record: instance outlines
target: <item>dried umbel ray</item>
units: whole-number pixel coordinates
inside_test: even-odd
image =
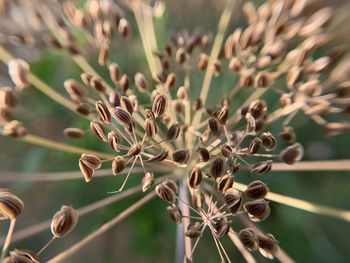
[[[95,176],[103,174],[102,166],[109,166],[107,173],[119,177],[126,174],[121,185],[106,190],[123,197],[138,191],[147,192],[143,198],[92,233],[55,257],[49,262],[62,262],[156,195],[168,203],[167,212],[173,221],[184,227],[183,245],[186,249],[180,261],[190,262],[202,236],[208,232],[212,237],[222,262],[231,261],[220,239],[229,237],[248,262],[254,262],[248,251],[258,251],[267,258],[277,257],[287,262],[273,234],[264,234],[252,228],[236,229],[232,223],[233,219],[249,218],[253,223],[267,219],[271,211],[270,200],[314,212],[309,203],[272,193],[263,180],[264,175],[274,169],[274,160],[295,166],[302,159],[304,150],[293,127],[297,114],[301,112],[322,127],[328,135],[337,135],[350,130],[350,123],[342,120],[344,115],[349,114],[350,88],[349,60],[341,46],[334,46],[328,28],[334,11],[328,7],[321,7],[316,0],[269,0],[258,6],[246,0],[240,9],[238,0],[228,0],[219,23],[219,31],[213,40],[210,34],[201,29],[180,32],[173,35],[163,48],[157,48],[152,18],[161,16],[165,7],[161,1],[150,5],[141,1],[124,2],[123,6],[134,14],[150,69],[131,75],[108,56],[114,51],[113,40],[117,37],[130,39],[132,30],[125,11],[112,1],[88,0],[82,8],[68,0],[61,3],[54,1],[52,6],[40,3],[26,5],[40,22],[41,35],[38,41],[69,54],[82,70],[81,79],[61,80],[67,94],[58,93],[31,73],[29,63],[14,57],[0,46],[0,58],[8,65],[10,77],[15,87],[0,88],[1,134],[62,151],[80,154],[79,167],[86,182],[93,185]],[[31,134],[22,123],[12,118],[10,113],[23,89],[32,85],[63,106],[90,122],[91,132],[99,143],[106,144],[111,150],[107,153],[97,152],[45,139]],[[39,256],[53,240],[69,233],[77,224],[78,212],[70,207],[64,206],[53,218],[51,225],[53,239],[37,254],[24,250],[14,250],[6,260],[16,262],[17,258],[24,257],[31,262],[37,261]],[[214,106],[207,102],[212,78],[231,75],[237,80],[223,98],[213,97]],[[98,62],[109,74],[109,79],[102,79],[88,63],[83,54],[88,44],[99,51]],[[248,23],[245,28],[229,28],[230,17],[238,17],[234,10],[242,10]],[[349,212],[323,207],[318,212],[350,221]],[[86,131],[73,127],[68,127],[62,132],[67,136],[77,139],[86,136]],[[246,186],[239,183],[240,176],[246,170],[260,177]],[[203,86],[197,91],[191,80],[200,71],[205,71]],[[238,106],[232,103],[243,90],[250,91],[250,96]],[[139,177],[140,186],[126,190],[130,176]],[[270,105],[263,98],[264,93],[274,95],[279,105]],[[281,124],[279,134],[273,134],[268,128],[273,123]],[[10,213],[5,209],[6,218],[14,219],[20,209]],[[75,32],[83,33],[87,40],[83,44]],[[331,115],[336,115],[337,121],[331,121]],[[13,35],[11,39],[7,44],[14,44]]]

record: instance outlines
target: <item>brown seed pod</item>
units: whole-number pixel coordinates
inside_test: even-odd
[[[146,92],[144,91],[148,90],[148,85],[145,77],[142,73],[138,72],[139,73],[136,73],[134,78],[135,84],[135,85],[140,92]]]
[[[265,149],[265,150],[270,151],[274,149],[275,149],[276,145],[277,145],[275,137],[269,132],[265,132],[261,134],[260,137],[262,145]]]
[[[201,226],[199,222],[195,222],[194,224],[190,224],[187,229],[185,233],[185,237],[186,236],[190,238],[197,238],[201,236],[202,235],[201,230]]]
[[[239,238],[245,247],[250,251],[256,251],[258,248],[258,238],[255,232],[252,228],[245,228],[240,231],[238,235],[239,237]]]
[[[121,89],[124,93],[128,90],[130,85],[130,81],[128,75],[124,73],[120,78],[118,82],[119,85]]]
[[[55,238],[61,238],[65,236],[71,232],[75,227],[77,225],[78,219],[78,212],[71,207],[69,206],[62,206],[60,210],[55,214],[51,222],[51,231]]]
[[[225,125],[227,121],[229,114],[229,108],[227,106],[223,106],[219,111],[217,115],[218,122],[222,125]]]
[[[169,141],[173,141],[177,139],[180,133],[180,131],[181,129],[179,124],[177,123],[173,123],[169,128],[167,134],[167,140]]]
[[[79,160],[79,167],[83,175],[86,182],[90,182],[92,180],[94,172],[95,171],[88,166],[80,159]]]
[[[119,21],[118,27],[118,31],[120,35],[124,37],[128,37],[130,35],[131,29],[129,23],[125,18],[121,18]]]
[[[90,86],[95,90],[96,90],[97,92],[104,93],[106,89],[104,84],[102,80],[99,78],[95,76],[92,76],[89,82]]]
[[[12,251],[10,251],[10,256],[5,258],[2,262],[5,263],[39,263],[39,259],[38,255],[34,252],[28,249],[16,249]]]
[[[239,81],[240,87],[244,88],[245,87],[249,87],[253,85],[254,83],[254,70],[252,69],[241,69],[239,75],[240,73],[240,77]]]
[[[281,160],[287,164],[292,165],[301,160],[304,154],[304,150],[301,144],[297,143],[292,144],[294,145],[289,146],[282,151],[281,152],[279,156]]]
[[[214,228],[216,233],[215,232],[216,237],[221,238],[227,235],[231,227],[229,222],[228,222],[226,217],[220,217],[213,225]]]
[[[142,192],[146,192],[150,187],[152,187],[155,181],[153,173],[147,172],[144,176],[141,183],[141,188]]]
[[[188,183],[191,188],[195,188],[199,186],[202,180],[202,172],[200,168],[193,168],[189,175],[188,179]]]
[[[254,87],[257,88],[266,88],[271,85],[271,78],[268,74],[267,72],[260,72],[255,76],[254,81]]]
[[[257,174],[260,175],[267,173],[271,170],[272,166],[272,160],[269,160],[265,161],[259,162],[253,165],[251,169],[252,172]]]
[[[174,161],[178,163],[183,164],[187,163],[187,162],[189,159],[189,150],[187,149],[180,149],[173,152],[172,157]]]
[[[218,157],[216,157],[212,162],[210,166],[210,175],[216,179],[217,178],[221,176],[222,176],[226,162],[224,158],[220,156]]]
[[[90,126],[91,130],[98,139],[102,141],[107,141],[107,139],[104,128],[103,127],[100,123],[93,121],[91,123],[90,121]]]
[[[97,156],[90,154],[82,154],[80,158],[81,161],[90,168],[94,170],[99,169],[101,166],[102,162]]]
[[[167,209],[168,214],[171,219],[175,222],[180,225],[182,222],[182,212],[180,208],[176,207],[174,207],[168,206]]]
[[[4,87],[0,88],[0,109],[6,109],[14,107],[16,103],[16,98],[13,89],[12,89],[8,87]]]
[[[258,119],[260,118],[266,113],[267,109],[267,105],[265,101],[261,100],[257,100],[252,102],[251,102],[248,108],[248,112],[252,115],[254,119]]]
[[[197,151],[200,157],[200,160],[203,162],[207,162],[210,158],[210,152],[203,146],[199,146],[196,151]]]
[[[264,198],[267,194],[269,190],[269,189],[266,184],[258,180],[257,180],[250,183],[245,191],[245,194],[251,198],[256,199]]]
[[[200,70],[205,70],[207,68],[209,59],[208,55],[204,54],[206,53],[201,53],[198,59],[198,65],[197,65]]]
[[[2,133],[3,135],[12,137],[17,138],[21,138],[27,135],[28,133],[27,129],[24,127],[22,123],[15,120],[5,123],[2,129]]]
[[[30,71],[28,63],[21,59],[13,59],[8,62],[8,71],[11,79],[14,84],[18,87],[22,89],[28,86],[29,84],[28,80],[27,78]]]
[[[246,202],[243,207],[244,207],[245,212],[248,213],[249,218],[253,221],[256,222],[262,221],[268,217],[270,213],[270,209],[269,202],[263,199],[257,199],[257,200]]]
[[[217,187],[218,189],[221,193],[225,193],[227,189],[228,189],[233,187],[234,179],[233,175],[229,173],[227,173],[222,177],[218,179],[218,183]]]
[[[157,126],[155,120],[150,118],[147,118],[145,122],[145,132],[148,137],[153,138],[154,138],[154,137],[157,133]]]
[[[167,106],[167,99],[165,95],[157,95],[154,100],[153,103],[152,107],[152,111],[153,111],[156,117],[162,117],[164,114],[166,110]]]
[[[18,216],[24,208],[24,204],[22,200],[15,195],[11,190],[3,188],[0,188],[0,220],[8,220],[6,219],[12,220],[18,217]]]
[[[283,130],[279,133],[280,138],[287,142],[288,143],[294,143],[296,139],[296,135],[294,131],[293,127],[289,126],[285,126],[284,128],[283,126]]]
[[[109,65],[109,71],[111,80],[116,84],[119,82],[121,75],[121,71],[119,65],[115,63],[113,63]]]
[[[242,62],[239,58],[235,57],[232,57],[230,61],[228,67],[231,71],[235,72],[239,72],[243,67],[243,63]]]
[[[225,191],[224,196],[225,202],[227,206],[230,210],[233,215],[236,215],[239,211],[242,205],[242,202],[243,200],[241,192],[236,189],[232,188],[230,188]]]
[[[173,87],[174,87],[174,86],[176,82],[176,75],[174,73],[170,73],[167,77],[165,82],[165,86],[169,89]]]
[[[115,158],[112,163],[112,171],[113,175],[117,175],[118,174],[124,170],[126,165],[124,158],[122,156],[119,156],[115,157]]]
[[[151,157],[144,162],[161,161],[162,161],[166,159],[167,158],[169,153],[166,150],[162,149],[161,152],[156,155],[152,157]]]
[[[80,114],[84,116],[88,116],[90,114],[90,110],[88,106],[87,105],[83,103],[79,103],[76,108],[76,111]]]
[[[108,133],[108,137],[107,142],[108,140],[108,144],[113,150],[117,151],[119,149],[120,141],[119,137],[118,136],[114,131],[112,131]]]
[[[127,153],[128,156],[136,156],[140,154],[142,147],[142,146],[141,142],[136,142],[138,143],[133,144],[129,149]]]
[[[156,186],[155,190],[158,196],[162,199],[171,204],[175,202],[176,200],[176,193],[178,192],[178,188],[176,184],[173,180],[167,179],[163,181],[163,182]]]
[[[253,155],[254,154],[258,152],[260,148],[262,142],[260,138],[254,138],[250,143],[248,146],[248,150],[249,154]]]
[[[119,106],[118,106],[114,108],[114,113],[116,118],[120,123],[126,127],[128,127],[132,122],[132,117],[130,113],[126,110]]]
[[[212,117],[213,118],[210,118],[208,122],[209,126],[209,128],[211,132],[214,136],[219,137],[221,132],[221,128],[220,128],[218,120],[216,118]]]
[[[70,127],[69,128],[65,128],[63,131],[64,135],[68,137],[75,138],[80,138],[84,136],[85,134],[86,133],[82,130],[78,128]]]
[[[231,146],[227,144],[224,144],[220,149],[221,152],[223,156],[227,158],[230,157],[230,156],[233,152],[233,150]]]
[[[96,109],[102,121],[106,123],[110,123],[111,121],[111,115],[108,108],[107,107],[102,101],[97,101],[95,104]]]
[[[266,236],[258,235],[259,252],[265,257],[271,259],[273,259],[276,254],[278,251],[278,243],[272,234],[267,234]]]

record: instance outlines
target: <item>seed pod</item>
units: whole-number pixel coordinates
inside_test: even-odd
[[[80,138],[84,136],[85,134],[86,133],[82,130],[78,128],[71,127],[69,128],[65,128],[63,131],[64,135],[68,137],[75,138]]]
[[[151,157],[144,162],[148,162],[157,161],[162,161],[166,159],[168,156],[168,151],[167,151],[163,149],[162,150],[162,151],[156,155],[152,157]]]
[[[227,235],[231,227],[229,222],[228,222],[226,217],[220,217],[214,224],[213,226],[215,230],[216,233],[215,234],[217,238],[221,238],[226,235]]]
[[[248,112],[255,118],[253,119],[258,119],[260,118],[266,113],[267,109],[267,105],[265,101],[261,100],[257,100],[250,103],[250,104],[248,108]]]
[[[183,48],[179,48],[176,53],[175,55],[175,59],[177,63],[182,64],[185,62],[186,58],[186,53],[184,49]]]
[[[260,135],[260,137],[262,145],[265,149],[265,150],[269,151],[273,150],[276,146],[276,140],[273,135],[269,132],[264,132],[264,133]]]
[[[118,27],[118,31],[120,35],[124,37],[128,37],[130,35],[130,31],[131,31],[129,23],[125,18],[121,18],[119,21]]]
[[[88,73],[85,72],[80,75],[81,79],[86,86],[89,86],[90,85],[90,81],[92,77],[92,75]],[[72,81],[74,81],[73,79]],[[86,93],[86,90],[85,91]]]
[[[3,135],[12,137],[17,138],[21,138],[27,135],[28,133],[27,129],[24,127],[22,123],[15,120],[12,121],[4,124],[4,125],[2,129],[2,133]]]
[[[177,139],[180,133],[180,125],[177,123],[173,123],[169,128],[167,134],[167,140],[169,141],[173,141]]]
[[[71,207],[69,206],[62,206],[60,210],[55,214],[51,222],[51,231],[55,238],[61,238],[65,236],[71,232],[75,227],[77,225],[78,219],[78,212]]]
[[[88,166],[80,159],[79,160],[79,167],[83,175],[86,182],[90,182],[92,180],[94,172],[95,171]]]
[[[215,179],[223,175],[225,164],[226,162],[224,158],[219,156],[220,157],[216,157],[212,162],[210,166],[210,175],[215,178]]]
[[[158,196],[162,199],[171,204],[175,202],[176,200],[176,193],[178,192],[178,188],[176,184],[173,180],[167,179],[163,181],[163,182],[156,186],[155,190]]]
[[[188,98],[188,93],[187,89],[183,86],[182,86],[178,88],[177,94],[177,98],[180,100],[186,100],[184,99]]]
[[[165,86],[169,89],[173,87],[175,85],[176,81],[176,75],[174,73],[170,73],[167,77],[165,82]]]
[[[189,158],[189,150],[187,149],[178,149],[180,150],[176,150],[172,155],[173,160],[178,163],[182,164],[186,164]]]
[[[254,82],[254,70],[252,69],[242,69],[239,74],[240,74],[240,76],[239,83],[241,88],[252,86]]]
[[[244,207],[245,212],[248,213],[249,218],[253,221],[256,222],[257,222],[261,221],[265,219],[269,216],[270,212],[269,202],[263,199],[257,199],[257,200],[246,202],[243,207]]]
[[[118,83],[121,89],[124,93],[129,89],[130,83],[130,82],[129,78],[127,74],[123,74],[120,78]]]
[[[8,62],[8,71],[11,79],[14,84],[18,87],[22,89],[28,86],[29,84],[27,77],[29,72],[29,67],[28,63],[21,59],[13,59]]]
[[[238,58],[234,57],[230,60],[228,68],[232,71],[234,72],[238,72],[243,68],[243,64],[241,60]]]
[[[10,251],[10,256],[3,259],[5,260],[1,261],[4,263],[39,263],[39,259],[38,255],[34,252],[28,249],[16,249],[12,251]]]
[[[133,144],[129,149],[127,153],[128,156],[136,156],[140,154],[142,145],[141,142],[136,142],[138,143]]]
[[[250,198],[257,199],[264,198],[267,194],[269,190],[269,189],[266,184],[258,180],[257,180],[250,183],[245,191],[246,195],[250,197]]]
[[[225,193],[227,189],[232,188],[233,186],[234,181],[234,177],[229,172],[222,177],[218,179],[218,183],[217,187],[218,189],[221,193]]]
[[[292,165],[301,160],[304,154],[304,150],[301,144],[297,143],[294,143],[294,144],[286,148],[282,151],[281,152],[279,158],[284,162],[287,164]]]
[[[195,188],[200,185],[200,184],[202,180],[202,172],[200,168],[193,168],[189,175],[188,179],[188,183],[191,188]]]
[[[110,123],[111,121],[111,115],[108,108],[107,107],[102,101],[97,101],[95,104],[96,109],[102,121],[106,123]]]
[[[185,237],[186,236],[190,238],[198,238],[202,235],[201,230],[201,226],[199,222],[195,222],[194,224],[189,224],[187,229],[185,233]]]
[[[148,89],[148,85],[145,77],[142,73],[138,72],[139,73],[136,73],[134,78],[135,80],[135,85],[138,89],[140,92],[144,92]]]
[[[192,191],[192,203],[195,208],[200,209],[198,208],[203,208],[204,200],[204,196],[200,189],[201,188],[193,188]]]
[[[145,131],[146,135],[150,137],[150,138],[154,138],[155,134],[156,136],[157,131],[157,127],[156,123],[154,119],[146,119],[145,124]]]
[[[124,158],[121,156],[116,156],[112,163],[112,171],[113,175],[117,175],[118,174],[124,170],[126,165]]]
[[[153,185],[155,180],[154,177],[153,173],[147,172],[144,176],[141,183],[141,188],[143,192],[145,192]]]
[[[167,99],[165,95],[157,95],[154,100],[153,103],[152,107],[152,111],[154,112],[156,117],[162,117],[164,114],[166,110],[167,106]]]
[[[276,240],[273,235],[269,234],[265,235],[267,236],[258,235],[259,252],[265,257],[272,260],[278,251],[278,245]]]
[[[245,228],[240,231],[238,236],[243,245],[250,251],[256,251],[258,248],[258,238],[254,230],[250,228]]]
[[[78,113],[84,116],[88,116],[90,114],[90,110],[88,106],[86,104],[82,103],[81,103],[77,105],[76,110]]]
[[[241,192],[236,189],[232,188],[230,188],[225,191],[224,196],[225,202],[227,206],[230,210],[233,215],[236,215],[239,211],[242,205],[242,202],[243,200]]]
[[[171,219],[175,222],[180,225],[182,222],[182,212],[180,208],[176,207],[174,207],[168,206],[167,209],[168,214]]]
[[[208,121],[210,130],[214,136],[219,137],[221,132],[221,131],[218,120],[217,119],[212,117],[212,118],[208,119],[210,120]]]
[[[210,158],[210,153],[205,147],[201,146],[199,146],[196,151],[197,151],[200,157],[200,160],[203,162],[207,162]]]
[[[90,168],[94,170],[99,169],[101,166],[102,162],[97,156],[90,154],[82,154],[80,160],[86,165]]]
[[[103,93],[104,93],[106,88],[105,87],[104,83],[103,82],[100,78],[93,76],[92,77],[89,82],[90,86],[98,92]]]
[[[198,68],[201,70],[205,70],[207,68],[209,59],[207,55],[205,53],[201,53],[198,60]]]
[[[16,103],[16,98],[12,88],[6,87],[2,87],[4,88],[0,88],[0,109],[6,109],[14,107]]]
[[[258,152],[260,148],[262,142],[260,138],[254,138],[250,143],[248,146],[248,150],[249,154],[253,155],[254,154]]]
[[[14,194],[11,190],[3,188],[0,188],[0,220],[8,220],[6,219],[12,220],[18,217],[24,207],[24,205],[23,201]]]
[[[247,122],[247,128],[246,128],[248,133],[255,133],[256,129],[256,122],[252,115],[248,112],[245,116],[245,118]]]
[[[217,118],[219,122],[221,125],[225,125],[227,121],[229,114],[229,108],[225,106],[221,108],[218,113]]]
[[[119,65],[115,63],[113,63],[109,65],[109,71],[111,80],[116,84],[119,82],[121,74],[121,71]]]
[[[231,146],[227,144],[224,144],[220,149],[221,152],[224,157],[228,158],[233,152],[233,150]]]
[[[260,175],[267,173],[271,170],[272,166],[272,160],[266,160],[268,161],[264,161],[254,164],[251,169],[252,172],[257,174]]]
[[[132,117],[129,112],[122,108],[123,107],[118,106],[114,108],[114,113],[117,120],[122,124],[127,127],[131,124],[132,120]]]
[[[117,151],[119,148],[120,140],[117,134],[116,135],[114,131],[112,131],[108,133],[108,144],[113,150]]]
[[[120,101],[121,99],[121,97],[119,93],[115,91],[110,93],[109,94],[109,102],[112,107],[116,107],[121,105]]]
[[[296,139],[296,137],[293,127],[289,126],[285,126],[285,128],[284,126],[282,132],[279,133],[280,138],[287,142],[288,143],[294,143]]]
[[[107,140],[104,128],[103,127],[100,123],[92,121],[91,123],[90,121],[90,127],[92,132],[94,133],[96,137],[102,141],[107,141]]]

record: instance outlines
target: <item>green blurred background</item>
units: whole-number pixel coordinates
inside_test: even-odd
[[[93,242],[66,262],[173,262],[175,253],[175,235],[176,227],[167,216],[164,202],[154,199],[108,233]],[[349,223],[328,217],[309,213],[278,204],[272,203],[272,215],[258,226],[265,231],[273,233],[283,249],[298,262],[348,262],[350,258],[349,244],[350,228]],[[106,192],[114,189],[114,185],[120,184],[122,178],[110,177],[94,180],[87,185],[82,179],[63,182],[30,183],[22,182],[0,185],[12,189],[25,201],[25,208],[18,221],[17,229],[48,219],[64,204],[72,205],[77,208],[109,196]],[[63,137],[62,130],[67,127],[78,127],[88,131],[89,123],[58,105],[32,87],[21,93],[20,104],[15,111],[15,115],[34,134],[91,149],[110,152],[106,146],[95,139],[91,134],[77,141]],[[326,205],[349,210],[350,172],[277,172],[268,174],[260,178],[267,183],[272,191],[294,197]],[[27,144],[8,138],[0,137],[0,169],[2,174],[6,171],[29,172],[53,172],[78,170],[78,156],[59,152]],[[224,1],[168,1],[165,15],[156,22],[157,40],[161,47],[173,32],[185,29],[190,31],[199,26],[214,33]],[[299,141],[304,145],[306,152],[304,160],[343,159],[349,158],[350,139],[348,134],[331,138],[324,138],[322,129],[300,113],[293,123]],[[78,79],[81,72],[68,55],[52,50],[16,50],[12,52],[23,54],[38,54],[31,57],[31,67],[34,73],[61,93],[66,94],[62,83],[68,78]],[[57,241],[44,253],[43,260],[47,259],[73,244],[125,209],[142,195],[137,195],[82,217],[76,230],[66,238]],[[128,40],[117,39],[113,45],[111,60],[120,64],[121,68],[131,76],[138,71],[145,72],[149,76],[147,63],[139,39],[137,30],[133,23],[133,37]],[[212,240],[207,235],[200,243],[195,258],[199,262],[219,262],[219,257]],[[14,244],[18,248],[26,247],[37,251],[51,237],[50,230]],[[227,72],[213,80],[211,94],[225,94],[232,86],[233,78]],[[244,262],[243,258],[234,246],[225,238],[223,242],[233,262]],[[97,64],[97,53],[89,51],[88,60],[101,75],[108,79],[108,71]],[[240,172],[236,176],[236,180],[245,183],[258,178],[248,173]],[[203,77],[203,73],[194,73],[192,78],[191,86],[199,90]],[[0,64],[1,86],[9,85],[5,64]],[[129,186],[138,184],[143,176],[135,174],[128,183]],[[278,105],[275,96],[263,96],[272,107]],[[0,226],[0,234],[4,236],[9,222],[1,221]],[[233,220],[233,228],[238,231],[242,226],[238,220]],[[258,254],[254,253],[258,262],[268,261]],[[279,132],[278,124],[269,129],[275,134]],[[238,106],[244,97],[239,97],[233,103]],[[129,13],[129,21],[135,23]],[[233,23],[229,31],[235,28]],[[217,101],[210,101],[211,106]]]

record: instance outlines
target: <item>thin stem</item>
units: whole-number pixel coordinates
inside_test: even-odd
[[[350,160],[324,160],[320,161],[308,161],[295,163],[294,165],[288,165],[284,163],[273,163],[271,172],[282,171],[294,171],[292,172],[299,171],[350,171]]]
[[[117,216],[111,220],[104,224],[96,230],[63,252],[55,256],[55,257],[48,261],[50,263],[55,263],[62,262],[66,259],[73,255],[94,240],[111,229],[113,227],[145,204],[153,198],[156,194],[154,190],[129,207]]]
[[[16,224],[16,218],[10,221],[10,224],[9,229],[7,235],[5,239],[4,245],[2,250],[1,259],[5,258],[6,255],[9,247],[11,243],[15,226]]]
[[[44,246],[41,250],[40,248],[40,250],[37,254],[38,256],[46,249],[52,244],[56,237],[54,235]]]
[[[228,235],[231,240],[240,252],[246,261],[248,263],[256,263],[256,261],[249,251],[246,249],[242,243],[239,238],[238,238],[236,233],[232,231],[229,231]]]

